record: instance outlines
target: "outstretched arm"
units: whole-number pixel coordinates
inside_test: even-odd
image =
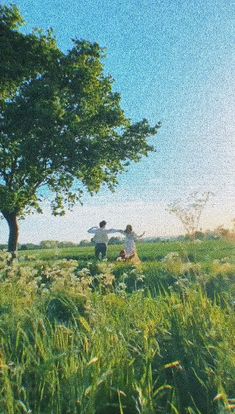
[[[108,228],[107,233],[117,233],[118,232],[123,234],[125,232],[123,230],[117,229],[109,229]]]
[[[138,239],[142,238],[145,234],[145,232],[144,232],[140,235],[135,234],[135,238]]]
[[[98,228],[97,226],[94,226],[87,230],[89,232],[87,233],[91,233],[94,234]]]

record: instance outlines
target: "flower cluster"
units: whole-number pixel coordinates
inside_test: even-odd
[[[162,260],[163,263],[168,263],[181,261],[181,258],[179,253],[177,252],[171,252],[167,254]]]
[[[67,291],[73,291],[79,293],[85,294],[97,289],[102,293],[114,292],[122,294],[127,290],[130,291],[140,289],[144,281],[144,275],[137,268],[133,267],[125,271],[117,278],[114,273],[115,265],[107,262],[97,263],[94,268],[94,263],[86,263],[86,267],[82,267],[77,260],[58,260],[54,262],[38,260],[27,262],[22,261],[14,262],[10,267],[8,264],[9,255],[6,253],[1,253],[0,260],[0,281],[6,285],[13,284],[22,291],[22,296],[38,294],[49,294],[50,292]]]
[[[230,263],[228,262],[229,258],[225,257],[224,258],[218,259],[213,260],[212,265],[212,273],[216,275],[225,275],[234,274],[234,266]]]

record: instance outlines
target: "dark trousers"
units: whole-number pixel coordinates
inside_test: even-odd
[[[101,254],[102,259],[105,258],[107,250],[107,245],[104,243],[97,243],[95,246],[95,255],[97,259],[99,259]]]

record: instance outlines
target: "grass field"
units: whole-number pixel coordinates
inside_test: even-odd
[[[235,246],[230,242],[219,240],[216,241],[212,240],[210,241],[205,241],[200,244],[196,244],[188,242],[176,242],[154,243],[138,243],[137,246],[139,255],[142,261],[158,261],[165,257],[170,252],[178,252],[188,258],[198,261],[209,262],[215,259],[220,259],[224,257],[230,256],[230,258],[235,257]],[[90,260],[94,258],[94,247],[91,246],[87,247],[72,247],[60,249],[52,249],[25,251],[20,251],[20,256],[33,256],[39,259],[46,260],[53,260],[62,258],[80,260]],[[119,245],[111,245],[108,250],[108,257],[111,261],[116,259],[122,247]]]
[[[115,262],[121,246],[109,246],[108,262],[94,262],[93,257],[93,247],[88,247],[20,252],[19,261],[10,268],[7,264],[7,254],[1,253],[0,258],[0,333],[0,414],[32,413],[37,414],[195,414],[219,414],[235,412],[235,318],[234,314],[235,294],[234,245],[225,241],[209,241],[200,243],[178,243],[138,244],[138,251],[143,265],[136,267],[131,264]]]

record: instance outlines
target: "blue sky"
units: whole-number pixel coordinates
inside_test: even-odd
[[[111,74],[115,80],[114,88],[121,93],[123,107],[129,117],[136,120],[146,117],[153,123],[162,120],[162,128],[154,140],[157,152],[130,168],[128,173],[120,177],[120,184],[114,195],[105,190],[94,197],[85,196],[83,208],[79,206],[64,218],[51,218],[47,206],[43,216],[28,217],[22,224],[21,241],[38,241],[43,239],[78,240],[87,237],[86,228],[107,216],[110,225],[124,226],[129,221],[140,231],[145,228],[148,235],[162,235],[180,233],[183,227],[165,211],[166,204],[177,198],[184,198],[192,191],[212,191],[216,194],[205,210],[202,223],[203,227],[214,227],[219,224],[229,225],[231,219],[235,216],[234,179],[235,159],[234,136],[235,128],[233,112],[234,104],[234,74],[235,60],[233,52],[233,24],[234,2],[229,0],[68,0],[15,0],[15,4],[19,7],[27,23],[25,30],[30,31],[35,27],[53,28],[60,47],[65,51],[71,47],[71,39],[76,37],[96,41],[102,46],[107,48],[107,56],[105,60],[105,72]],[[1,243],[6,239],[7,227],[2,221]],[[48,229],[48,219],[52,223]],[[4,4],[12,3],[5,0]]]

